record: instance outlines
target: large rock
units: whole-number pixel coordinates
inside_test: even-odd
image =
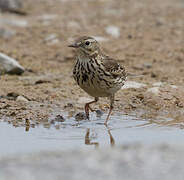
[[[25,12],[22,12],[21,9],[23,5],[22,4],[22,0],[0,0],[0,10],[4,11],[8,11],[14,13],[22,15],[25,15]]]
[[[24,69],[15,59],[11,58],[8,56],[2,53],[0,53],[0,74],[4,73],[15,74],[19,75],[23,73],[24,71]]]
[[[15,9],[13,10],[17,9],[20,9],[22,6],[21,0],[0,0],[0,9],[4,10]]]

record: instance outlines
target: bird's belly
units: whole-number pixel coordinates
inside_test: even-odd
[[[123,84],[114,84],[112,81],[112,84],[108,86],[105,82],[106,81],[98,81],[94,80],[93,83],[89,80],[89,81],[84,82],[78,85],[82,88],[82,89],[90,95],[94,97],[108,97],[114,94],[120,89],[121,89],[121,88]]]
[[[103,89],[98,87],[92,86],[87,85],[89,86],[87,86],[83,85],[79,86],[86,92],[90,95],[94,97],[106,97],[111,96],[111,93],[106,90]]]
[[[74,69],[74,76],[73,76],[78,85],[86,92],[90,95],[94,97],[107,97],[111,96],[117,92],[123,86],[123,82],[121,78],[113,78],[113,76],[106,76],[102,73],[100,73],[97,71],[88,73],[85,71],[77,71],[77,67],[75,71]]]

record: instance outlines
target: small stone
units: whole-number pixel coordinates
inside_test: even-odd
[[[146,91],[149,92],[150,92],[154,94],[158,95],[160,91],[159,88],[160,87],[152,87],[154,88],[150,88]]]
[[[61,115],[57,115],[54,119],[55,122],[64,122],[65,120],[65,118]]]
[[[16,99],[19,95],[19,94],[12,92],[9,93],[5,96],[3,96],[1,97],[9,100],[16,100]]]
[[[58,37],[57,39],[57,34],[51,34],[47,36],[44,40],[48,45],[50,45],[57,44],[59,41]]]
[[[137,94],[136,97],[137,98],[141,101],[144,99],[144,95],[141,93],[139,94]]]
[[[50,124],[55,124],[55,122],[53,118],[51,121],[50,119]]]
[[[57,14],[44,14],[38,17],[39,20],[47,21],[56,19],[58,16]]]
[[[177,89],[179,87],[175,85],[170,85],[171,88]]]
[[[45,79],[41,79],[37,81],[36,80],[35,84],[41,84],[46,83],[50,83],[51,81]]]
[[[161,82],[157,82],[152,84],[154,85],[153,86],[159,87],[163,85],[163,83]]]
[[[142,71],[144,69],[142,65],[140,64],[136,64],[138,65],[135,65],[132,67],[133,69]]]
[[[72,103],[68,103],[64,106],[65,110],[67,108],[73,108],[74,107]]]
[[[96,115],[97,117],[101,117],[104,113],[100,110],[96,110]]]
[[[158,21],[154,24],[157,26],[162,26],[164,24],[160,21]]]
[[[23,67],[14,59],[2,53],[0,53],[0,73],[16,74],[19,75],[23,73],[25,71]]]
[[[20,95],[16,98],[16,101],[25,102],[29,102],[27,101],[29,100],[24,97]]]
[[[152,71],[151,76],[152,78],[156,78],[157,76],[157,74],[153,72]]]
[[[4,38],[5,39],[9,39],[16,34],[16,31],[3,28],[0,28],[0,37]]]
[[[24,28],[28,26],[28,22],[25,20],[21,19],[17,19],[13,18],[14,19],[2,19],[1,18],[0,23],[5,24],[12,26],[21,27],[19,28]]]
[[[21,0],[0,0],[0,9],[4,10],[5,11],[10,11],[11,12],[12,10],[16,11],[14,10],[18,10],[22,7],[22,3]]]
[[[94,38],[99,42],[104,42],[108,41],[108,39],[100,36],[93,36],[93,38]]]
[[[11,92],[6,95],[9,97],[10,97],[16,98],[20,95],[14,92]]]
[[[79,24],[75,21],[69,21],[67,25],[69,29],[70,28],[75,29],[80,29],[81,28],[80,24]]]
[[[45,38],[45,41],[50,41],[58,37],[57,36],[56,34],[51,34],[49,35]]]
[[[120,32],[119,27],[115,26],[109,26],[107,27],[106,28],[106,33],[116,38],[118,38],[120,36]]]
[[[149,69],[152,68],[152,63],[146,62],[142,65],[145,67]]]
[[[75,120],[78,121],[85,120],[86,118],[86,114],[84,112],[80,112],[75,115]]]
[[[134,89],[138,88],[141,88],[146,86],[146,84],[136,82],[132,81],[126,81],[124,85],[124,87],[123,85],[121,89],[125,89],[136,88]]]

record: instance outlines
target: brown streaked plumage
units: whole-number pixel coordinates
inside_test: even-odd
[[[100,97],[108,97],[110,100],[110,109],[107,117],[105,123],[106,125],[111,113],[114,106],[114,97],[116,92],[123,86],[127,76],[126,72],[124,67],[123,67],[113,59],[103,54],[99,44],[95,39],[91,37],[84,36],[77,39],[74,44],[68,46],[71,47],[76,48],[76,62],[73,71],[73,76],[78,85],[86,92],[90,95],[95,98],[93,102],[86,103],[85,110],[87,118],[89,118],[89,110],[93,111],[89,105],[98,101]]]

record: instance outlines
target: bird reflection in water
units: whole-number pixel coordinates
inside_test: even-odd
[[[85,139],[85,144],[88,145],[94,145],[96,149],[97,148],[99,147],[99,142],[91,142],[91,140],[89,136],[90,134],[90,130],[88,127],[86,132]],[[111,133],[109,128],[107,126],[107,131],[109,135],[110,139],[110,144],[112,148],[115,144],[115,141]]]
[[[96,149],[97,148],[99,147],[99,142],[91,142],[91,140],[89,136],[90,136],[90,128],[87,128],[87,130],[85,136],[85,144],[88,145],[94,145]],[[110,144],[112,148],[115,144],[115,141],[112,135],[109,127],[107,126],[106,125],[108,136],[109,134],[110,140]],[[30,121],[27,119],[25,122],[25,131],[29,131],[31,127],[34,127],[32,126],[31,126]]]
[[[26,118],[25,125],[25,131],[29,131],[30,127],[30,121],[27,119]]]

